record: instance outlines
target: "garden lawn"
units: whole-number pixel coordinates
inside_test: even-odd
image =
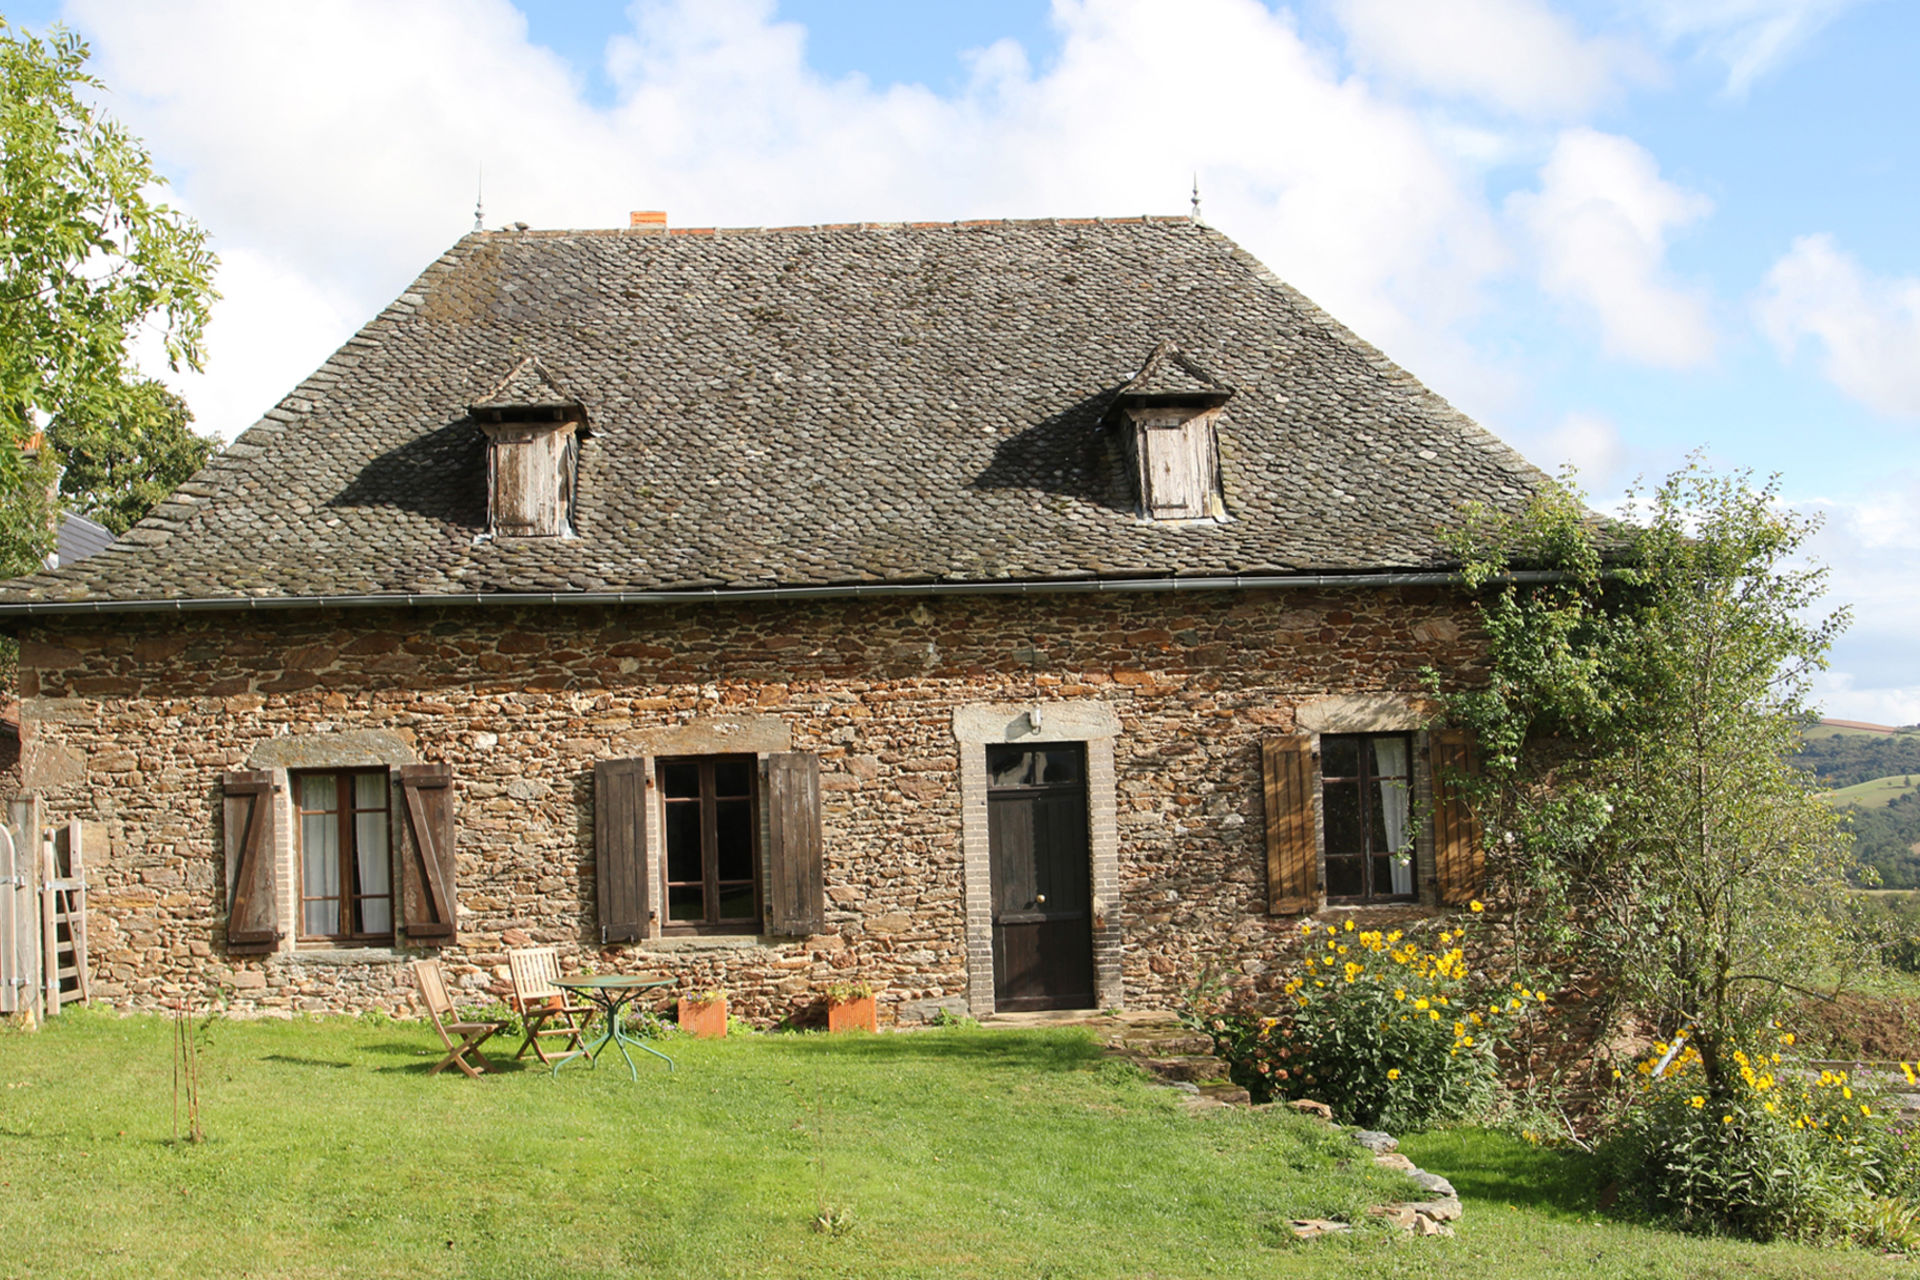
[[[1914,1276],[1914,1266],[1859,1254],[1697,1240],[1592,1219],[1576,1165],[1519,1143],[1480,1133],[1434,1135],[1409,1144],[1420,1163],[1455,1178],[1469,1206],[1458,1240],[1414,1241],[1371,1227],[1351,1239],[1295,1244],[1285,1224],[1293,1216],[1351,1216],[1399,1188],[1339,1135],[1291,1115],[1237,1110],[1188,1115],[1173,1096],[1101,1057],[1085,1032],[952,1029],[876,1037],[774,1036],[664,1042],[679,1071],[643,1056],[637,1084],[615,1057],[597,1069],[517,1070],[478,1081],[424,1074],[441,1052],[427,1028],[346,1020],[213,1023],[202,1047],[204,1144],[172,1143],[171,1024],[77,1010],[37,1034],[0,1033],[0,1274],[6,1276],[902,1276],[1675,1276]],[[823,1206],[842,1217],[840,1235],[812,1229]]]

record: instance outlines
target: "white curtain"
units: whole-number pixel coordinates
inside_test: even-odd
[[[1408,774],[1407,742],[1401,737],[1383,737],[1374,739],[1375,770],[1380,792],[1388,850],[1396,855],[1391,862],[1391,894],[1408,896],[1414,892],[1412,858],[1408,856],[1410,797],[1407,784]]]
[[[360,894],[370,896],[361,902],[363,932],[377,934],[389,932],[392,928],[389,847],[386,809],[388,781],[383,774],[360,774],[355,780],[355,839],[355,848]],[[377,899],[370,895],[389,895]]]
[[[310,776],[302,779],[301,808],[309,811],[302,815],[302,867],[303,897],[311,900],[304,903],[303,931],[309,935],[331,935],[339,931],[339,898],[341,891],[339,872],[339,828],[334,783],[332,777]]]

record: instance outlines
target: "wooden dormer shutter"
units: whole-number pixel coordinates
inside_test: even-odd
[[[276,870],[277,850],[273,775],[271,771],[232,771],[223,776],[223,819],[227,884],[227,948],[230,954],[258,954],[273,951],[283,936],[278,924],[277,879]]]
[[[1269,911],[1273,914],[1302,914],[1319,908],[1318,855],[1313,799],[1312,735],[1297,734],[1265,740],[1262,746],[1268,875]]]
[[[406,819],[402,863],[402,924],[409,940],[440,944],[452,944],[457,934],[456,830],[454,817],[451,766],[445,763],[402,766],[399,772]]]
[[[1481,827],[1464,793],[1450,780],[1478,773],[1478,756],[1470,735],[1462,729],[1443,729],[1430,734],[1434,828],[1435,876],[1439,900],[1448,905],[1463,905],[1482,890],[1485,858]]]

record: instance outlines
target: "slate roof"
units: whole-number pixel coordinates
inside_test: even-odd
[[[1224,235],[1182,217],[778,228],[475,233],[463,238],[330,360],[113,547],[78,564],[0,587],[0,613],[29,602],[122,605],[161,601],[606,592],[874,583],[955,583],[1372,572],[1445,566],[1435,532],[1468,499],[1512,509],[1546,477],[1275,277]],[[1174,345],[1204,377],[1233,389],[1218,426],[1226,521],[1143,522],[1114,430],[1101,425],[1106,408],[1162,343]],[[486,540],[485,437],[467,407],[526,392],[518,381],[586,408],[574,540]],[[1165,375],[1190,386],[1194,373],[1164,360]]]

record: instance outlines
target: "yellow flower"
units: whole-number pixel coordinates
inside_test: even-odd
[[[1439,1012],[1436,1010],[1429,1010],[1429,1016],[1431,1020],[1437,1022],[1441,1020]]]
[[[1399,1079],[1401,1073],[1399,1068],[1393,1068],[1388,1070],[1387,1077],[1390,1081]]]
[[[1470,1048],[1475,1043],[1473,1035],[1467,1035],[1462,1038],[1461,1043]]]
[[[1430,1007],[1429,1002],[1426,998],[1420,998],[1415,1001],[1415,1008],[1418,1010],[1426,1010]]]
[[[1864,1116],[1869,1116],[1872,1114],[1868,1105],[1862,1102],[1859,1107],[1860,1113]]]
[[[1614,1068],[1612,1071],[1612,1079],[1618,1081],[1624,1079],[1623,1074],[1620,1069]]]
[[[1484,911],[1484,904],[1480,901],[1476,899],[1470,901],[1469,906],[1471,911],[1477,913]]]
[[[1345,923],[1345,930],[1351,932],[1355,929],[1355,925],[1353,919],[1348,919]]]
[[[1697,1109],[1704,1107],[1705,1098],[1701,1096],[1695,1095],[1689,1099],[1689,1105]]]
[[[1394,992],[1394,998],[1398,1001],[1404,1001],[1406,997],[1406,992],[1404,988],[1397,988]]]
[[[1900,1064],[1908,1084],[1913,1085],[1920,1084],[1920,1076],[1917,1076],[1915,1066],[1904,1062]]]
[[[1721,1123],[1726,1124],[1732,1123],[1734,1117],[1731,1115],[1723,1115]]]

